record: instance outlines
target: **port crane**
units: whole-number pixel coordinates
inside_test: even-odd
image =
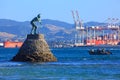
[[[75,37],[75,44],[76,46],[80,45],[84,45],[84,28],[81,20],[80,19],[78,11],[76,10],[77,11],[72,11],[72,14],[75,25],[76,32]],[[75,18],[75,14],[76,12],[76,16]]]
[[[82,20],[80,20],[79,14],[77,10],[76,11],[72,11],[72,14],[75,25],[76,32],[75,37],[75,46],[82,46],[86,45],[84,46],[89,45],[87,46],[92,45],[107,45],[105,44],[110,45],[118,45],[116,44],[120,43],[120,24],[117,24],[120,22],[118,18],[109,18],[106,20],[107,22],[101,25],[97,26],[89,26],[83,27]]]

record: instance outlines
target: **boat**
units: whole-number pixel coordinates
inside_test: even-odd
[[[3,47],[4,45],[1,41],[0,43],[0,47]]]
[[[97,50],[92,49],[88,51],[90,55],[109,55],[113,53],[108,50],[102,49],[97,49]]]
[[[9,41],[5,41],[4,44],[4,48],[20,48],[22,46],[23,42],[19,42]]]

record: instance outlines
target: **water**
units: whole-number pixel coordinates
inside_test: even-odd
[[[88,53],[89,47],[83,47],[79,48],[63,48],[57,49],[55,48],[50,50],[54,53],[53,54],[58,58],[58,61],[56,62],[38,63],[20,62],[13,62],[9,60],[17,53],[18,49],[18,48],[13,49],[11,48],[0,48],[0,80],[120,80],[120,49],[118,48],[109,48],[109,50],[111,50],[113,54],[111,55],[89,55]]]

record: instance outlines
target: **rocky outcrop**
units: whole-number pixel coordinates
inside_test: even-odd
[[[13,57],[12,61],[22,61],[37,62],[44,62],[57,61],[57,60],[53,54],[51,52],[47,43],[44,38],[44,35],[40,34],[33,34],[35,35],[30,34],[26,36],[28,37],[27,38],[24,42],[22,46],[19,50],[16,56]]]

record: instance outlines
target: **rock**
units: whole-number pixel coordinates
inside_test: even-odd
[[[57,61],[56,57],[52,54],[47,43],[44,38],[44,35],[40,34],[33,34],[35,35],[30,34],[26,36],[28,37],[27,38],[24,42],[22,46],[19,50],[17,54],[17,55],[12,58],[12,61],[23,61],[26,62],[24,61],[33,62],[44,62]]]

